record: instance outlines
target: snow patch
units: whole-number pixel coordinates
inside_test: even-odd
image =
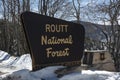
[[[115,72],[101,71],[93,70],[95,71],[89,70],[83,70],[80,72],[75,72],[67,74],[60,78],[57,78],[57,74],[53,73],[60,68],[65,68],[62,66],[53,66],[47,67],[37,71],[33,72],[31,71],[32,67],[32,62],[31,58],[29,54],[25,54],[20,57],[17,57],[11,56],[7,53],[3,51],[0,51],[0,72],[1,72],[0,76],[0,80],[120,80],[120,72]],[[7,56],[9,57],[6,57]]]
[[[88,70],[84,70],[80,73],[74,73],[63,76],[60,80],[120,80],[120,73],[111,72],[105,71],[94,71]]]

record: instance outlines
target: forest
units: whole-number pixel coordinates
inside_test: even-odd
[[[29,50],[27,45],[26,40],[21,22],[20,16],[22,12],[29,11],[35,12],[40,14],[65,20],[70,21],[75,21],[76,23],[80,23],[81,21],[88,22],[90,23],[89,27],[93,25],[95,29],[99,29],[100,31],[100,35],[98,36],[104,35],[104,39],[98,38],[100,37],[94,37],[99,39],[94,40],[94,39],[89,36],[91,35],[86,36],[85,40],[87,44],[91,44],[86,46],[89,47],[94,44],[92,43],[99,45],[99,42],[104,42],[104,46],[106,46],[113,59],[115,65],[116,71],[120,71],[120,0],[0,0],[0,50],[6,51],[12,55],[20,56],[20,55],[24,54],[29,53]],[[88,28],[90,33],[93,33],[92,29]],[[87,24],[86,22],[85,26]],[[102,28],[101,26],[102,24]]]

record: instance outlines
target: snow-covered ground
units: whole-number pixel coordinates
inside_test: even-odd
[[[17,71],[23,69],[27,69],[31,70],[32,68],[32,67],[31,64],[32,66],[30,55],[29,54],[25,54],[20,57],[9,56],[11,55],[6,52],[2,51],[0,51],[0,72],[7,73]]]
[[[22,55],[21,57],[17,57],[11,56],[7,53],[3,51],[0,51],[0,71],[1,75],[0,76],[0,80],[120,80],[120,72],[113,72],[105,71],[101,71],[93,70],[95,71],[89,70],[83,70],[80,72],[75,72],[67,74],[59,78],[58,79],[57,74],[54,73],[57,69],[65,67],[63,66],[53,66],[47,67],[43,69],[33,72],[31,71],[32,67],[30,55],[28,54]]]

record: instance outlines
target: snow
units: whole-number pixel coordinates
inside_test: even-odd
[[[1,51],[0,50],[1,55],[0,53],[0,61],[6,60],[7,57],[8,59],[9,54],[5,52]]]
[[[43,79],[48,80],[58,80],[57,75],[53,72],[59,68],[63,68],[63,66],[50,66],[52,67],[47,67],[43,69],[39,70],[35,72],[31,72],[30,70],[26,69],[24,69],[10,73],[2,75],[0,76],[4,79],[8,79],[10,77],[14,79],[12,80],[17,80],[15,79],[20,80],[39,80]]]
[[[30,69],[31,71],[32,67],[31,64],[32,66],[30,55],[28,54],[24,54],[26,55],[22,55],[18,60],[19,61],[15,61],[17,62],[12,65],[19,67],[20,69],[21,67],[22,65],[22,69]]]
[[[43,69],[32,73],[33,75],[34,76],[38,78],[42,78],[46,80],[57,80],[57,76],[56,78],[57,75],[53,72],[56,70],[60,68],[63,68],[63,66],[54,66],[50,67],[47,67]]]
[[[84,70],[82,71],[80,72],[82,73],[75,73],[69,74],[61,78],[60,80],[120,80],[120,73],[111,72],[105,71],[94,71],[88,70]]]
[[[32,66],[30,55],[29,54],[25,54],[20,57],[17,57],[11,56],[7,53],[3,51],[0,51],[0,61],[1,59],[0,66],[0,72],[8,73],[11,72],[17,71],[23,69],[27,69],[31,70],[32,68],[31,64]],[[9,57],[6,57],[7,56]]]
[[[25,54],[20,57],[18,57],[10,56],[7,52],[1,51],[0,52],[0,73],[1,71],[0,76],[0,80],[120,80],[120,72],[115,72],[103,71],[93,70],[95,71],[91,70],[81,70],[81,72],[72,72],[63,76],[60,78],[57,77],[57,74],[54,73],[57,69],[64,68],[64,66],[50,66],[34,72],[31,71],[32,67],[31,58],[29,54]],[[7,56],[9,57],[6,57]]]

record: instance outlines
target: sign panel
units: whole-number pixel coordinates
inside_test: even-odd
[[[30,12],[25,12],[21,14],[22,23],[24,28],[25,33],[30,50],[31,58],[32,56],[32,61],[33,71],[40,69],[47,66],[60,65],[73,66],[82,64],[81,63],[81,59],[83,54],[84,46],[84,40],[85,32],[83,26],[80,24],[78,24],[54,18],[42,15]]]

